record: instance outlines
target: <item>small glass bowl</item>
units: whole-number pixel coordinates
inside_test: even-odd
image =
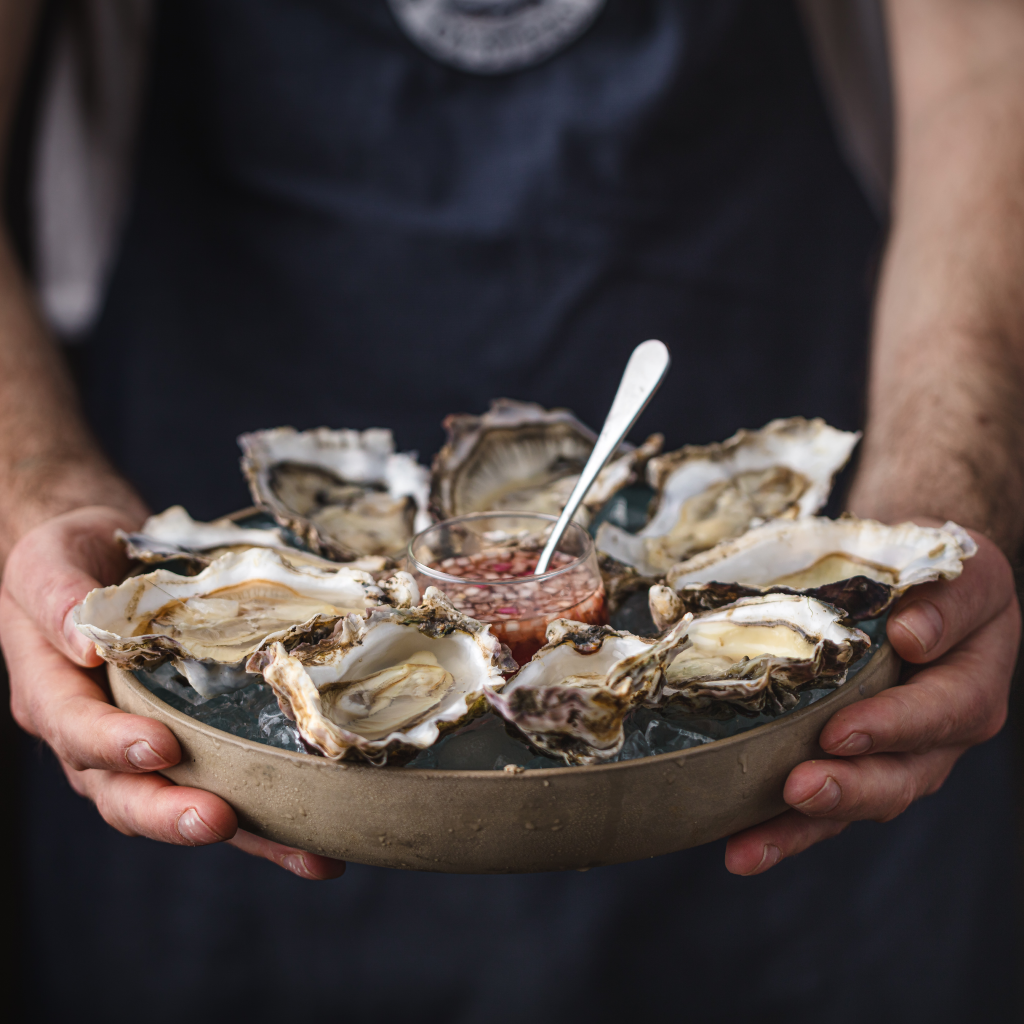
[[[540,513],[490,512],[465,515],[438,523],[417,535],[408,546],[408,567],[422,590],[435,585],[463,613],[491,624],[491,632],[510,648],[515,659],[521,666],[544,644],[547,625],[559,617],[595,624],[607,623],[603,586],[593,541],[586,530],[573,521],[566,530],[546,573],[538,576],[531,573],[557,517]]]

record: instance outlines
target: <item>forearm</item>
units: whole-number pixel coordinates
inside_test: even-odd
[[[122,509],[134,520],[145,514],[144,506],[129,484],[114,471],[84,424],[74,387],[60,352],[41,324],[28,288],[5,241],[0,236],[0,561],[21,534],[56,514],[87,504],[107,504]]]
[[[1008,553],[1017,551],[1024,531],[1024,52],[1024,4],[999,0],[893,0],[889,9],[897,99],[897,171],[892,232],[884,263],[875,317],[867,427],[861,464],[850,502],[854,512],[892,521],[919,514],[952,519],[990,534]]]
[[[86,428],[65,362],[40,320],[32,296],[0,224],[0,566],[17,537],[50,517],[82,505],[107,503],[123,510],[133,520],[144,514],[142,502],[127,483],[115,473]],[[31,0],[0,0],[0,188],[2,192],[7,140],[30,46],[39,5]]]

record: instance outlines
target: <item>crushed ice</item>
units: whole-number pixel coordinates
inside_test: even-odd
[[[203,699],[168,662],[151,671],[136,671],[135,676],[154,694],[191,718],[240,737],[292,751],[308,752],[294,724],[281,712],[270,686],[257,681],[235,692]],[[526,769],[565,767],[563,762],[537,755],[530,747],[507,732],[502,719],[490,713],[447,735],[414,758],[406,767],[416,769],[502,770],[513,764]],[[772,715],[741,716],[718,720],[683,714],[670,708],[662,710],[635,709],[624,722],[625,740],[621,751],[612,761],[626,761],[663,753],[679,751],[732,736],[773,720]],[[884,636],[885,617],[858,625],[872,636],[872,647],[866,655],[852,667],[847,685],[877,650]],[[833,691],[829,688],[805,690],[793,711],[803,709]]]

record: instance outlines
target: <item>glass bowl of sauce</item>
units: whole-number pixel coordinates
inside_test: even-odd
[[[408,566],[423,591],[428,586],[437,586],[462,613],[490,624],[492,633],[509,647],[518,664],[525,664],[544,643],[546,628],[555,619],[566,618],[591,624],[606,624],[605,597],[593,541],[586,530],[574,522],[569,524],[545,574],[535,575],[534,570],[556,517],[539,513],[494,512],[470,514],[443,521],[418,534],[408,545]]]

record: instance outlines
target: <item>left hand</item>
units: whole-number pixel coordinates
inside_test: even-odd
[[[851,821],[867,819],[882,822],[895,818],[917,799],[938,791],[963,751],[994,736],[1005,722],[1011,681],[1020,637],[1020,614],[1011,566],[998,547],[984,536],[972,533],[980,548],[957,579],[916,586],[897,603],[887,625],[888,637],[899,657],[917,668],[907,682],[838,711],[824,728],[819,741],[823,750],[837,759],[804,762],[791,771],[784,789],[784,798],[791,810],[729,838],[725,858],[727,870],[738,875],[760,874],[781,861],[843,831]]]
[[[119,509],[93,505],[55,516],[23,535],[10,553],[0,588],[0,639],[9,674],[13,717],[24,730],[50,744],[75,792],[93,801],[104,820],[122,833],[190,847],[226,842],[247,853],[262,857],[304,879],[332,879],[345,871],[343,862],[277,843],[239,829],[235,810],[220,797],[197,788],[176,785],[157,772],[180,762],[182,750],[168,727],[150,718],[126,713],[111,704],[96,648],[72,625],[71,610],[92,588],[118,581],[127,567],[124,551],[113,537],[115,526],[130,529],[136,525]]]

